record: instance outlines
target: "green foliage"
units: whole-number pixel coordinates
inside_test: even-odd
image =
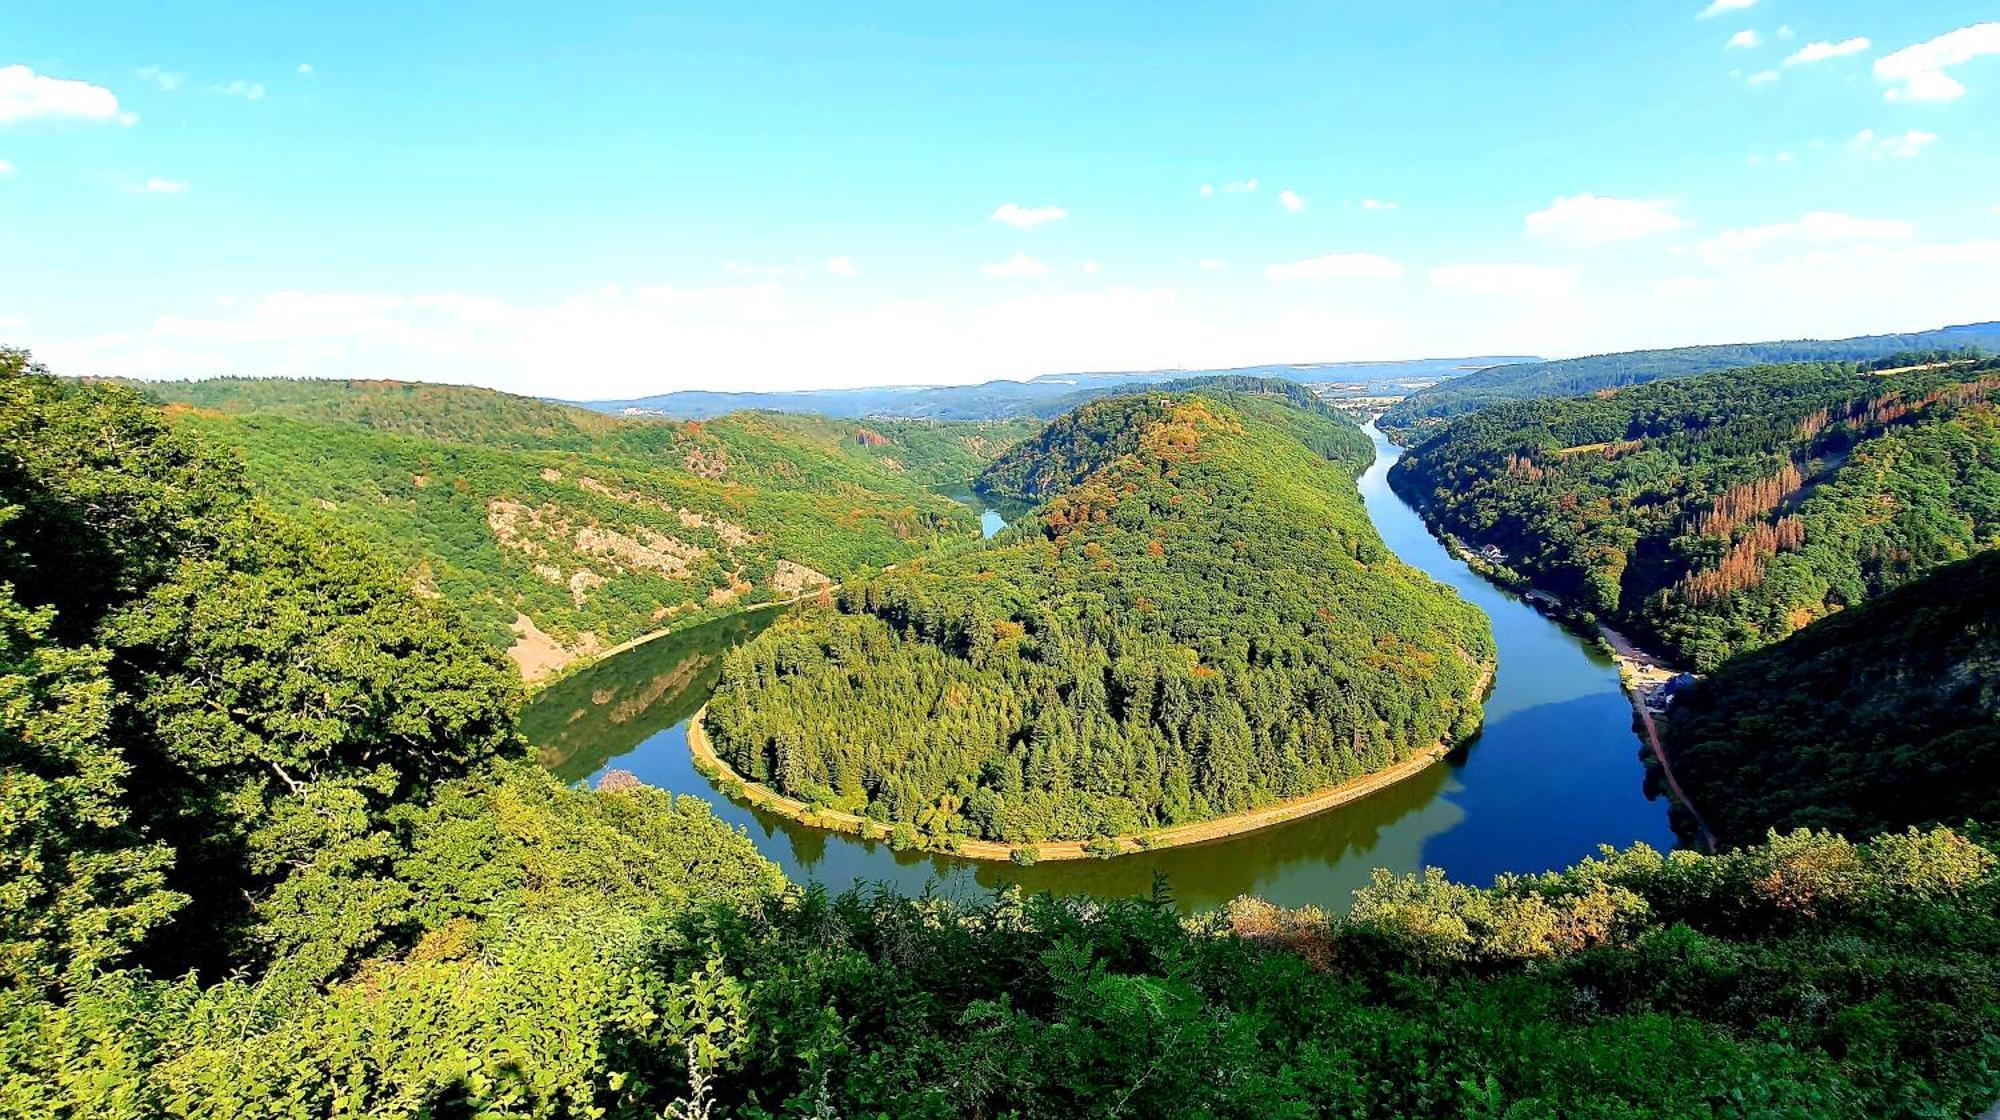
[[[0,562],[6,652],[6,797],[22,831],[6,889],[46,905],[32,947],[8,929],[10,972],[45,980],[70,966],[103,965],[144,936],[143,957],[165,965],[206,967],[317,944],[328,974],[373,945],[391,921],[398,890],[383,874],[398,845],[387,824],[394,807],[517,747],[509,714],[518,692],[445,607],[416,599],[390,574],[336,534],[301,528],[252,499],[232,461],[162,422],[157,409],[122,388],[63,385],[14,356],[0,373]]]
[[[1937,570],[1876,599],[1809,625],[1783,642],[1726,661],[1712,676],[1677,698],[1661,730],[1676,777],[1717,835],[1726,841],[1751,841],[1770,828],[1823,827],[1856,837],[1913,825],[2000,820],[2000,618],[2000,552],[1988,552]],[[1677,827],[1691,831],[1693,822],[1676,817]]]
[[[1013,842],[1110,837],[1233,813],[1322,789],[1471,733],[1479,719],[1478,679],[1493,655],[1483,616],[1389,554],[1367,520],[1353,482],[1372,450],[1357,428],[1289,384],[1235,380],[1191,393],[1151,392],[1090,403],[1000,458],[981,480],[989,495],[1044,502],[1028,519],[980,547],[955,551],[842,587],[837,608],[782,621],[728,656],[707,719],[718,752],[737,772],[797,797],[941,836],[967,835]]]
[[[649,632],[767,602],[976,533],[974,512],[935,491],[964,489],[983,464],[1030,425],[894,421],[857,423],[771,413],[741,413],[697,423],[639,422],[485,390],[399,383],[219,379],[145,387],[169,402],[174,422],[241,451],[258,492],[287,512],[336,524],[394,563],[409,585],[458,605],[496,648],[515,643],[524,614],[561,649],[534,672]]]
[[[1495,366],[1423,389],[1390,408],[1379,420],[1384,430],[1428,435],[1431,428],[1492,405],[1512,401],[1579,395],[1754,365],[1818,362],[1866,362],[1912,352],[1957,353],[2000,350],[2000,323],[1981,323],[1924,332],[1859,337],[1841,340],[1801,340],[1743,344],[1704,345]]]
[[[1734,653],[1766,645],[1817,619],[2000,541],[2000,360],[1945,360],[1933,367],[1919,356],[1882,360],[1883,370],[1842,364],[1758,367],[1569,399],[1496,405],[1452,424],[1399,461],[1390,479],[1438,527],[1479,546],[1493,546],[1536,584],[1617,625],[1635,628],[1680,660],[1708,670]]]

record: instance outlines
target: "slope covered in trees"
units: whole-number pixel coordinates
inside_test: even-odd
[[[1479,890],[1428,877],[1377,876],[1346,916],[1276,911],[1249,901],[1188,923],[1163,899],[1087,903],[1004,895],[982,905],[785,889],[774,868],[696,801],[638,787],[570,790],[521,763],[508,715],[515,686],[446,605],[411,595],[394,573],[336,532],[305,530],[254,498],[231,459],[128,393],[38,378],[15,353],[0,355],[0,1116],[113,1118],[493,1117],[1064,1116],[1904,1117],[1970,1115],[2000,1092],[1992,1008],[2000,1003],[2000,885],[1989,849],[1946,831],[1885,835],[1864,846],[1804,832],[1720,857],[1635,850]]]
[[[797,797],[932,834],[1021,842],[1118,836],[1231,813],[1314,792],[1471,733],[1479,721],[1479,683],[1493,653],[1483,615],[1388,553],[1368,521],[1353,483],[1373,449],[1352,424],[1288,383],[1233,379],[1189,393],[1150,392],[1088,404],[1002,456],[981,478],[986,494],[1041,503],[1031,516],[983,547],[936,557],[842,587],[836,609],[782,622],[729,656],[707,720],[720,756],[741,774]]]
[[[2000,550],[1941,568],[1869,602],[1814,623],[1774,646],[1734,658],[1676,700],[1662,731],[1677,777],[1720,839],[1738,843],[1756,841],[1772,828],[1821,827],[1856,837],[1917,825],[2000,820]]]
[[[1575,398],[1497,405],[1451,424],[1400,460],[1390,480],[1437,528],[1504,553],[1509,564],[1537,584],[1606,619],[1640,630],[1675,657],[1707,670],[1731,655],[1781,639],[1811,621],[2000,541],[2000,359],[1955,360],[1933,365],[1894,358],[1867,367],[1843,363],[1756,367]]]
[[[936,491],[965,488],[985,462],[1031,426],[845,422],[758,412],[687,424],[617,420],[584,410],[484,390],[399,383],[220,379],[144,386],[151,395],[176,403],[174,421],[241,452],[259,492],[289,513],[335,524],[393,560],[411,586],[459,605],[493,646],[510,649],[531,681],[573,660],[653,630],[798,594],[867,566],[886,564],[977,532],[974,514]]]
[[[1626,352],[1551,361],[1497,366],[1421,390],[1390,408],[1379,420],[1383,430],[1398,433],[1406,441],[1428,435],[1430,427],[1504,401],[1577,395],[1752,365],[1834,361],[1867,362],[1893,355],[1926,352],[2000,351],[2000,322],[1962,325],[1929,331],[1834,340],[1803,340],[1697,346]]]

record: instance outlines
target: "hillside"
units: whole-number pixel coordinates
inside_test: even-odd
[[[1389,409],[1378,422],[1384,431],[1399,433],[1405,443],[1429,434],[1426,429],[1493,404],[1509,401],[1576,395],[1752,365],[1838,361],[1867,362],[1893,355],[1923,352],[2000,351],[2000,321],[1903,334],[1868,336],[1839,340],[1803,340],[1698,346],[1625,352],[1569,359],[1498,366],[1419,391]]]
[[[171,404],[175,422],[243,453],[252,481],[269,501],[295,514],[326,520],[363,538],[398,565],[413,587],[456,603],[490,644],[507,649],[530,682],[548,676],[575,660],[659,628],[792,596],[866,568],[908,558],[935,544],[976,534],[975,512],[936,491],[963,490],[985,462],[1032,424],[954,425],[917,421],[861,423],[753,412],[688,424],[619,420],[576,408],[471,388],[395,383],[223,379],[141,386]]]
[[[702,419],[744,409],[771,409],[843,418],[896,417],[953,420],[990,420],[1021,416],[1053,417],[1095,397],[1129,390],[1137,386],[1212,374],[1277,378],[1305,383],[1335,382],[1399,393],[1403,382],[1422,383],[1459,376],[1496,365],[1530,360],[1515,355],[1454,358],[1286,364],[1211,371],[1167,370],[1048,374],[1024,380],[994,380],[972,385],[922,385],[783,392],[737,392],[689,390],[631,399],[579,402],[585,407],[612,414],[661,416],[679,419]]]
[[[1662,730],[1676,776],[1719,837],[1734,844],[1756,842],[1770,829],[1827,828],[1856,838],[1918,825],[2000,820],[2000,550],[1943,567],[1881,597],[1807,626],[1781,643],[1732,659],[1676,701]]]
[[[1483,616],[1388,553],[1366,517],[1353,481],[1373,456],[1368,439],[1297,385],[1243,378],[1184,393],[1147,392],[1090,403],[1002,456],[980,478],[983,493],[1040,503],[1029,517],[981,548],[939,556],[842,587],[837,608],[783,621],[729,655],[707,721],[720,755],[741,774],[791,795],[929,834],[1021,842],[1118,836],[1229,814],[1316,791],[1467,735],[1479,725],[1479,683],[1493,655]]]
[[[980,903],[795,889],[700,801],[622,782],[580,791],[525,766],[510,715],[518,689],[447,604],[418,597],[352,538],[268,508],[227,455],[128,391],[43,378],[17,351],[0,354],[0,901],[0,1115],[216,1118],[694,1116],[1798,1116],[1854,1118],[1972,1115],[2000,1091],[1991,1009],[2000,1003],[2000,882],[1991,850],[1946,830],[1884,835],[1863,846],[1805,832],[1716,857],[1638,848],[1481,889],[1426,876],[1377,875],[1344,917],[1248,901],[1185,921],[1167,898],[1061,901],[1006,892]],[[1190,480],[1224,489],[1232,432],[1203,426],[1233,416],[1249,450],[1306,432],[1353,451],[1349,432],[1260,397],[1152,398]],[[706,673],[710,648],[692,637],[659,657]],[[615,695],[640,681],[614,674],[589,686]]]
[[[1847,363],[1764,366],[1565,399],[1499,404],[1452,423],[1400,460],[1390,480],[1440,530],[1503,553],[1507,567],[1585,610],[1639,632],[1670,657],[1707,670],[1733,654],[1777,641],[1813,620],[2000,542],[2000,359],[1927,363],[1890,357],[1866,367]]]

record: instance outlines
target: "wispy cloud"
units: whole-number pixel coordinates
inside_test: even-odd
[[[1746,83],[1754,88],[1778,81],[1780,77],[1779,71],[1767,69],[1753,73],[1746,78]]]
[[[1601,245],[1631,240],[1683,228],[1686,221],[1673,211],[1671,202],[1659,199],[1626,199],[1585,194],[1556,198],[1548,208],[1528,214],[1524,228],[1531,235],[1587,246]]]
[[[1870,39],[1863,37],[1855,37],[1838,42],[1820,41],[1809,43],[1785,59],[1783,64],[1788,67],[1813,63],[1865,52],[1871,45]]]
[[[1762,39],[1755,29],[1744,29],[1733,34],[1726,43],[1726,47],[1732,49],[1746,49],[1758,47]]]
[[[185,74],[166,70],[156,65],[148,65],[137,70],[137,75],[154,83],[164,92],[174,92],[185,82]]]
[[[152,177],[147,180],[143,188],[145,193],[170,194],[179,194],[186,193],[190,188],[190,184],[185,181],[168,179],[159,177]]]
[[[216,84],[209,87],[212,92],[259,102],[265,97],[266,90],[262,82],[254,82],[243,79],[236,79],[226,83]]]
[[[1841,212],[1817,211],[1806,214],[1794,221],[1724,231],[1697,244],[1697,252],[1709,265],[1720,265],[1736,257],[1776,244],[1792,243],[1819,245],[1860,242],[1881,242],[1907,240],[1915,235],[1915,226],[1904,220],[1859,218]]]
[[[998,206],[989,217],[989,221],[1012,226],[1017,229],[1028,230],[1063,219],[1067,216],[1067,210],[1059,206],[1025,207],[1009,202]]]
[[[1308,204],[1307,200],[1292,190],[1287,189],[1282,191],[1279,196],[1280,203],[1287,212],[1298,213],[1307,208]]]
[[[1393,201],[1374,198],[1363,198],[1360,203],[1362,209],[1370,211],[1390,211],[1399,209],[1399,204]]]
[[[1400,263],[1378,255],[1360,252],[1328,254],[1269,266],[1265,269],[1266,278],[1276,281],[1294,281],[1328,279],[1394,279],[1403,275],[1404,269]]]
[[[80,80],[55,78],[39,74],[25,65],[0,66],[0,124],[36,119],[68,119],[129,124],[136,122],[136,115],[120,111],[117,97],[108,89]]]
[[[1925,148],[1940,139],[1935,133],[1912,129],[1899,134],[1877,136],[1872,129],[1863,129],[1852,138],[1849,145],[1853,150],[1878,158],[1912,158]]]
[[[1224,183],[1220,188],[1223,193],[1244,193],[1257,191],[1259,184],[1259,180],[1253,177],[1246,180]]]
[[[1047,276],[1051,270],[1045,263],[1024,253],[1017,252],[1002,261],[982,266],[982,272],[991,277],[1015,279],[1022,278],[1038,278]]]
[[[295,72],[300,76],[309,78],[316,77],[316,72],[315,67],[310,63],[302,62],[297,65]]]
[[[1750,8],[1755,4],[1756,0],[1713,0],[1708,6],[1697,13],[1697,19],[1709,19],[1728,12]]]
[[[1219,271],[1226,268],[1226,262],[1220,259],[1212,258],[1200,260],[1198,267],[1203,271]]]
[[[0,159],[0,176],[11,175],[15,169],[11,161],[4,159]]]
[[[853,277],[858,275],[858,270],[851,258],[843,255],[828,257],[825,261],[825,269],[828,274],[841,277]]]
[[[1965,92],[1965,86],[1944,71],[1983,55],[2000,54],[2000,22],[1988,22],[1960,28],[1922,43],[1903,48],[1875,61],[1873,69],[1876,78],[1893,84],[1885,93],[1887,100],[1929,102],[1954,100]]]

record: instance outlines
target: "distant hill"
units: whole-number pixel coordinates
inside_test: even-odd
[[[492,645],[507,648],[530,681],[639,634],[799,594],[862,569],[907,559],[942,541],[977,537],[976,511],[939,493],[964,493],[986,462],[1037,425],[1029,420],[977,425],[905,420],[856,421],[771,413],[743,413],[696,423],[620,419],[573,407],[474,388],[382,381],[217,380],[137,386],[168,405],[170,418],[242,453],[253,485],[274,504],[308,518],[330,518],[399,564],[413,588],[454,601]]]
[[[1628,352],[1496,366],[1413,393],[1383,414],[1379,425],[1386,431],[1412,430],[1460,416],[1501,401],[1568,396],[1752,365],[1817,361],[1868,361],[1899,353],[1934,350],[1975,349],[2000,352],[2000,322],[1984,322],[1913,333],[1865,336],[1839,340],[1803,340],[1696,346]]]
[[[958,420],[998,419],[1023,415],[1054,416],[1093,396],[1124,387],[1215,373],[1277,378],[1301,382],[1338,382],[1361,390],[1399,395],[1439,379],[1459,377],[1490,366],[1532,360],[1513,355],[1452,358],[1269,365],[1217,371],[1162,370],[1042,375],[1028,380],[997,380],[962,386],[924,385],[770,393],[690,390],[624,400],[578,402],[584,407],[605,413],[699,419],[745,409],[772,409],[853,419],[877,416]]]
[[[1872,601],[1814,623],[1777,645],[1732,659],[1677,701],[1665,722],[1664,736],[1677,778],[1721,839],[1756,844],[1769,829],[1828,828],[1856,838],[1915,825],[2000,820],[2000,552],[1988,552],[1944,567]]]

